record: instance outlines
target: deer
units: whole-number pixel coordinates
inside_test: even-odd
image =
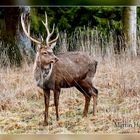
[[[44,94],[45,111],[44,112],[44,125],[49,125],[48,121],[50,96],[50,91],[53,91],[54,95],[54,102],[56,115],[56,119],[58,122],[59,118],[59,113],[58,109],[59,103],[59,99],[60,93],[62,88],[69,88],[74,87],[78,90],[84,95],[85,99],[85,103],[83,113],[83,117],[87,117],[90,101],[92,97],[93,99],[93,116],[97,115],[96,114],[97,99],[98,95],[98,91],[93,85],[93,79],[96,72],[98,62],[92,57],[88,53],[80,51],[60,53],[56,55],[55,55],[53,50],[59,37],[58,28],[57,30],[57,34],[55,38],[51,39],[55,29],[55,25],[54,24],[51,32],[49,31],[48,20],[46,12],[45,13],[45,23],[43,20],[42,22],[46,30],[47,34],[47,36],[45,42],[44,42],[43,38],[40,42],[40,40],[35,38],[35,37],[30,36],[30,25],[28,22],[27,25],[29,27],[26,27],[23,14],[22,12],[21,17],[21,24],[24,32],[28,38],[32,41],[37,44],[36,55],[34,63],[34,78],[36,82],[36,85],[43,90]]]

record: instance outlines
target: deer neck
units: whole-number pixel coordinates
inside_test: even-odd
[[[42,75],[43,81],[47,81],[46,80],[48,81],[49,80],[52,73],[53,65],[53,63],[48,64],[45,68],[42,69]]]
[[[52,73],[53,67],[53,63],[51,63],[47,65],[46,66],[41,68],[41,64],[39,60],[39,56],[37,53],[34,65],[33,73],[34,71],[34,76],[37,86],[40,86],[38,87],[43,88],[44,87],[44,83],[49,81]]]
[[[34,75],[36,82],[37,86],[38,86],[43,89],[46,82],[47,83],[48,83],[50,79],[52,72],[53,68],[53,64],[51,62],[50,65],[49,63],[47,67],[46,65],[46,68],[37,67],[35,72]]]

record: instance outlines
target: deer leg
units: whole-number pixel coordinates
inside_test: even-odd
[[[93,103],[93,116],[95,116],[97,111],[96,112],[97,104],[98,90],[94,87],[92,87],[93,93],[92,91]]]
[[[88,111],[91,98],[91,96],[88,92],[87,88],[82,85],[82,83],[79,83],[79,85],[75,86],[84,96],[85,98],[85,104],[83,113],[83,117],[87,117],[87,115]]]
[[[96,112],[97,104],[97,96],[93,96],[93,116],[95,116],[97,111]]]
[[[48,113],[49,105],[50,95],[50,91],[48,90],[49,91],[44,91],[44,100],[45,106],[44,119],[44,125],[48,125]]]
[[[97,102],[98,90],[94,87],[93,87],[91,79],[87,77],[87,78],[81,81],[80,80],[80,85],[82,89],[83,90],[78,89],[84,94],[85,98],[85,106],[83,116],[86,116],[88,111],[89,101],[90,103],[90,98],[88,98],[92,96],[93,98],[93,113],[94,117],[96,113]]]
[[[54,101],[56,112],[56,119],[58,122],[59,118],[58,107],[59,103],[60,89],[58,90],[54,90]]]
[[[85,98],[85,104],[83,113],[83,117],[87,117],[87,115],[88,111],[91,98],[91,96],[87,94],[84,94]]]

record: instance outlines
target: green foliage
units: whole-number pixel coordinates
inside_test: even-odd
[[[33,27],[34,32],[37,33],[37,31],[40,31],[42,34],[44,31],[43,25],[40,23],[42,19],[43,21],[44,19],[44,15],[45,11],[47,12],[49,20],[49,26],[51,26],[51,28],[54,22],[59,29],[59,31],[63,31],[65,30],[71,33],[75,30],[76,27],[81,27],[86,26],[92,27],[96,26],[98,27],[111,29],[115,30],[116,28],[118,31],[120,25],[121,19],[121,11],[122,7],[38,7],[36,8],[30,8],[33,10],[31,10]]]
[[[94,28],[96,28],[99,33],[100,36],[104,37],[107,42],[110,40],[110,32],[117,35],[121,36],[122,34],[122,20],[121,22],[122,15],[122,11],[123,7],[32,7],[31,10],[31,20],[32,24],[31,29],[32,33],[33,33],[38,36],[42,35],[44,39],[46,38],[47,34],[46,35],[46,30],[42,23],[41,24],[42,19],[44,22],[45,18],[45,10],[48,16],[48,22],[50,30],[50,32],[54,23],[59,30],[59,32],[66,32],[67,34],[67,38],[69,42],[69,50],[74,50],[79,49],[77,48],[81,46],[77,46],[74,42],[77,42],[77,37],[75,36],[75,32],[77,29],[81,29],[87,26],[90,31]],[[106,47],[105,43],[101,43],[105,45],[102,47]],[[87,30],[82,31],[85,32],[85,31]]]

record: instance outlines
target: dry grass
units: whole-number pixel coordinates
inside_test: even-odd
[[[98,57],[99,64],[96,75],[94,80],[95,84],[99,91],[98,106],[98,111],[96,119],[92,117],[92,101],[91,103],[88,116],[87,118],[82,118],[82,113],[84,105],[84,98],[82,94],[78,92],[75,88],[67,89],[62,90],[60,98],[60,104],[59,109],[60,117],[60,121],[57,122],[55,119],[55,109],[53,105],[53,96],[51,96],[51,104],[49,110],[49,127],[42,126],[43,120],[44,102],[42,94],[38,94],[32,75],[32,66],[23,66],[23,68],[4,69],[0,69],[0,129],[0,133],[9,134],[25,134],[23,133],[32,134],[42,134],[47,133],[51,134],[62,133],[77,133],[75,134],[84,133],[140,133],[140,64],[139,66],[140,59],[136,58],[132,60],[124,57],[118,59],[114,57],[110,58],[104,58],[104,61]]]

